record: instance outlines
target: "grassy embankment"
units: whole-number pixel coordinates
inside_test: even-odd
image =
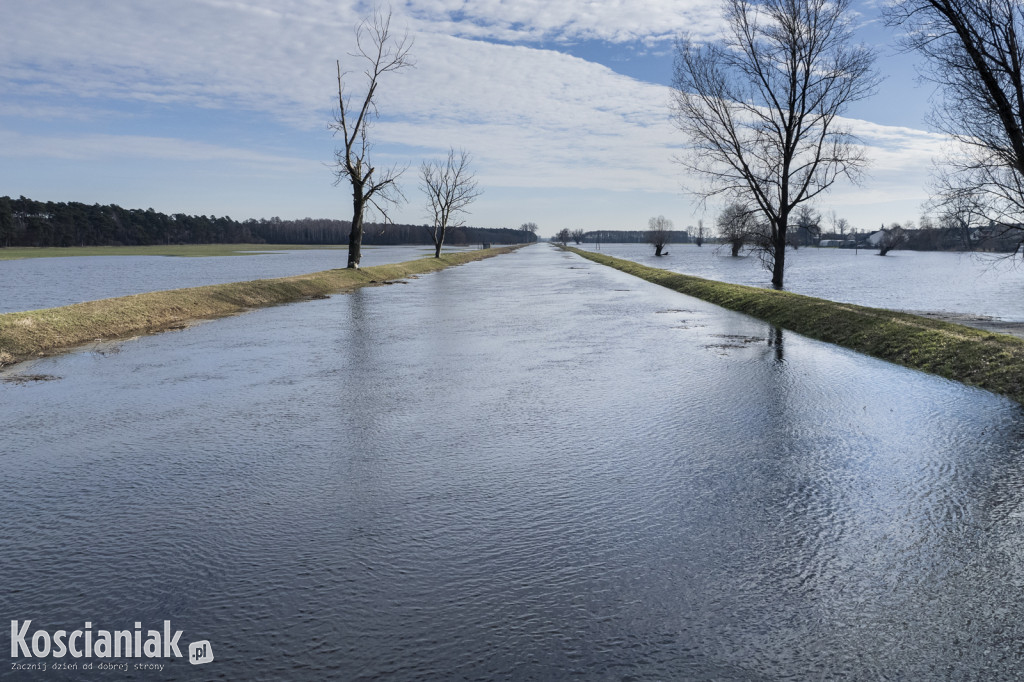
[[[708,302],[764,320],[775,326],[915,369],[921,370],[1007,396],[1020,403],[1024,403],[1024,339],[894,311],[835,302],[788,292],[731,284],[675,273],[604,255],[571,248],[569,250],[585,258]]]
[[[55,308],[0,314],[0,366],[42,355],[63,351],[89,342],[129,337],[183,327],[191,321],[220,317],[255,308],[304,300],[352,290],[363,286],[381,284],[503,254],[518,248],[514,246],[451,253],[394,264],[355,269],[338,269],[285,278],[260,280],[147,293],[88,302]]]
[[[328,249],[347,249],[347,246],[327,245],[285,245],[263,244],[191,244],[185,245],[113,246],[57,247],[14,247],[0,248],[0,260],[11,260],[31,258],[67,257],[82,256],[162,256],[195,257],[253,255],[246,252],[259,252],[293,250]]]

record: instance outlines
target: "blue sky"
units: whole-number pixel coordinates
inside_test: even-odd
[[[336,96],[335,59],[350,64],[355,24],[370,12],[370,3],[339,0],[36,0],[0,3],[0,24],[8,28],[0,52],[0,194],[45,200],[114,203],[130,208],[247,218],[350,217],[350,192],[334,185],[329,167],[335,145],[327,126]],[[441,157],[450,145],[469,150],[484,194],[471,208],[469,223],[493,228],[536,221],[546,236],[562,228],[645,229],[649,217],[663,213],[682,229],[702,218],[712,224],[720,206],[699,207],[683,189],[688,179],[671,159],[683,145],[668,116],[673,37],[683,29],[711,39],[721,27],[718,0],[411,0],[393,3],[394,24],[410,31],[416,68],[384,80],[379,89],[382,118],[373,130],[380,161],[411,164],[404,178],[407,201],[392,217],[401,222],[426,222],[424,198],[416,186],[416,169],[423,159]],[[857,3],[860,40],[877,47],[879,72],[887,78],[877,95],[848,111],[851,125],[865,140],[874,165],[862,187],[838,186],[816,206],[839,214],[861,229],[919,217],[932,164],[946,142],[923,122],[931,87],[916,85],[913,57],[896,53],[893,32],[882,25],[875,2]]]

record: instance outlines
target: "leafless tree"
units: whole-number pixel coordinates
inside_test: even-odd
[[[849,228],[849,221],[845,218],[841,218],[835,210],[829,211],[829,222],[831,226],[833,234],[838,234],[841,238],[845,237],[845,233]]]
[[[750,208],[740,203],[732,203],[727,206],[718,217],[717,224],[719,234],[726,243],[730,245],[731,256],[737,257],[743,245],[753,240],[755,228],[755,214]]]
[[[899,247],[907,241],[908,236],[904,228],[899,223],[894,223],[888,228],[882,228],[883,233],[878,243],[879,255],[884,256],[890,251]]]
[[[567,228],[563,228],[555,235],[554,240],[562,244],[562,246],[566,246],[571,239],[571,231]]]
[[[701,247],[705,239],[706,235],[706,230],[703,224],[703,220],[699,219],[697,227],[693,231],[694,241],[698,247]]]
[[[655,247],[655,255],[660,256],[664,255],[663,248],[670,242],[673,225],[672,221],[660,215],[649,219],[649,228],[646,234],[646,238],[647,242]]]
[[[428,209],[433,222],[432,226],[427,228],[435,247],[435,257],[439,257],[448,227],[460,227],[464,225],[464,216],[468,211],[468,207],[481,193],[474,175],[470,170],[471,156],[467,151],[450,148],[445,160],[424,161],[420,168],[420,184],[422,191],[428,196]]]
[[[388,207],[404,199],[397,181],[406,167],[394,166],[383,168],[374,166],[371,157],[373,146],[369,136],[370,125],[378,117],[377,102],[377,87],[382,76],[413,66],[409,53],[412,43],[408,35],[396,36],[391,31],[391,13],[377,9],[371,17],[361,22],[356,29],[357,51],[349,56],[366,66],[363,72],[365,91],[354,97],[346,94],[345,81],[346,73],[342,72],[340,61],[337,62],[338,108],[330,125],[335,137],[341,137],[342,143],[335,151],[335,184],[349,183],[352,189],[353,216],[350,233],[348,255],[348,268],[359,268],[365,211],[368,205],[376,209],[382,216],[385,222],[389,221]]]
[[[797,207],[795,211],[796,220],[795,225],[796,229],[796,233],[792,235],[792,244],[795,250],[797,245],[806,246],[817,244],[820,239],[821,233],[820,223],[821,221],[821,215],[810,205],[805,203]]]
[[[775,288],[783,287],[787,228],[792,210],[828,190],[841,176],[857,182],[866,160],[852,133],[841,125],[839,118],[849,104],[873,93],[877,80],[873,70],[874,54],[864,46],[853,46],[849,15],[850,0],[724,0],[728,34],[723,41],[701,45],[684,35],[677,42],[673,89],[673,120],[689,142],[689,149],[677,161],[706,180],[704,186],[692,190],[704,199],[722,195],[758,208],[771,232],[766,260]]]
[[[582,229],[573,229],[570,234],[572,239],[577,245],[581,244],[583,240],[586,232]]]
[[[1002,233],[1015,232],[1018,239],[1024,238],[1024,81],[1024,7],[1019,0],[902,0],[885,8],[888,24],[905,27],[904,44],[927,58],[926,76],[938,85],[942,96],[936,103],[931,118],[934,125],[954,138],[958,144],[946,172],[938,177],[938,195],[950,198],[962,208],[965,194],[973,195],[970,203],[984,210],[986,218],[1002,228]]]
[[[520,225],[520,230],[531,233],[532,234],[536,234],[538,230],[538,225],[534,222],[527,222]]]

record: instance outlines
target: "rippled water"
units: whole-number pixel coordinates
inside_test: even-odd
[[[0,261],[0,313],[61,306],[80,302],[147,292],[267,278],[285,277],[343,267],[347,265],[347,251],[335,249],[309,250],[288,250],[247,255],[208,257],[123,256],[58,257]],[[362,252],[361,265],[368,266],[399,262],[433,255],[433,249],[420,246],[368,246]]]
[[[397,285],[251,313],[7,370],[0,382],[0,614],[42,627],[122,627],[171,619],[186,641],[210,640],[216,660],[204,667],[173,661],[163,677],[179,679],[630,679],[634,680],[1019,679],[1024,661],[1024,411],[1000,397],[790,334],[538,244]],[[12,384],[13,374],[61,378]]]
[[[837,301],[891,309],[989,316],[1007,321],[1024,322],[1024,268],[1019,260],[1011,261],[1002,254],[967,254],[940,252],[894,251],[880,258],[875,251],[826,248],[803,248],[786,252],[785,288],[794,292]],[[660,268],[727,282],[763,287],[770,287],[770,273],[763,269],[756,255],[743,251],[739,258],[731,258],[728,246],[682,244],[670,245],[667,256],[656,258],[652,246],[641,244],[602,244],[600,252]],[[586,248],[597,251],[596,245],[586,244]]]

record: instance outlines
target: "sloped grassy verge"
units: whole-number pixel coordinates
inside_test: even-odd
[[[356,269],[337,269],[284,278],[260,280],[154,292],[88,302],[55,308],[0,314],[0,366],[69,349],[89,342],[129,337],[179,328],[192,321],[220,317],[255,308],[293,302],[352,290],[363,286],[381,284],[507,253],[520,247],[513,246],[444,254],[439,258],[430,257],[400,263]]]
[[[671,272],[596,253],[570,248],[569,250],[585,258],[708,302],[764,320],[776,326],[908,367],[921,370],[1004,395],[1020,403],[1024,403],[1024,339],[894,311],[835,302],[793,293],[725,283]]]

